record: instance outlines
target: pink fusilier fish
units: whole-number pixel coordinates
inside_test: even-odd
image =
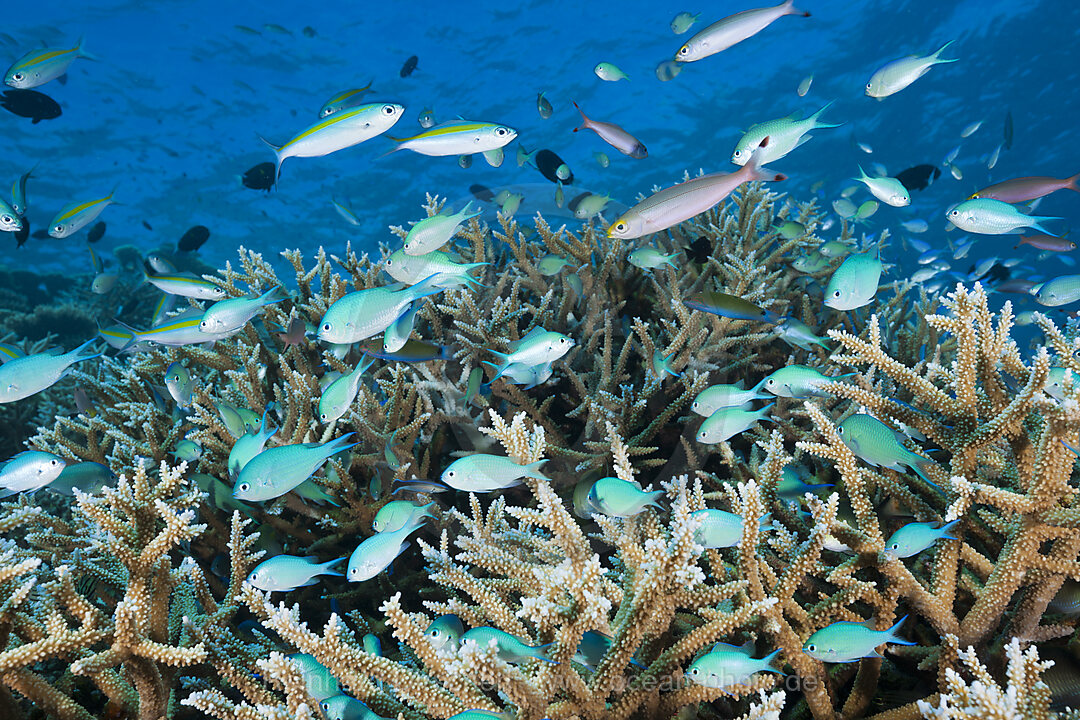
[[[648,154],[646,147],[636,138],[616,124],[591,120],[574,101],[574,106],[579,110],[583,119],[583,126],[573,129],[573,133],[583,129],[589,129],[594,131],[607,143],[625,155],[638,159],[644,159]]]
[[[1043,197],[1059,190],[1069,189],[1080,193],[1080,186],[1076,185],[1080,177],[1080,173],[1063,179],[1041,176],[1033,176],[1016,178],[997,183],[980,190],[971,195],[969,199],[982,198],[994,199],[1009,203],[1022,203]]]
[[[1013,248],[1016,249],[1023,245],[1029,245],[1038,249],[1055,252],[1068,252],[1077,248],[1075,242],[1063,237],[1058,237],[1047,235],[1037,235],[1025,236],[1021,235],[1019,241]]]
[[[747,163],[738,171],[731,173],[717,173],[695,178],[659,191],[632,207],[610,226],[607,233],[609,238],[632,239],[663,231],[707,211],[721,202],[743,183],[753,181],[783,181],[788,176],[773,171],[761,165],[762,150],[768,146],[769,140],[767,135],[760,143]]]
[[[787,0],[778,6],[741,11],[711,24],[690,38],[678,51],[675,57],[676,62],[693,62],[723,51],[742,41],[755,35],[783,16],[794,15],[809,17],[810,13],[794,7],[794,0]]]

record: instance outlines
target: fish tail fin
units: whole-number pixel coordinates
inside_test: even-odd
[[[355,433],[350,432],[325,444],[323,448],[327,458],[357,445],[359,443],[353,442],[349,442],[351,438]]]
[[[94,338],[86,341],[74,349],[68,354],[81,360],[88,359],[99,356],[103,353],[98,353],[86,356],[82,356],[82,352],[87,348],[94,344],[98,339]]]
[[[489,387],[494,380],[499,378],[505,371],[505,370],[509,365],[509,363],[502,364],[498,364],[488,361],[481,361],[481,364],[490,366],[496,373],[491,380],[483,384]],[[493,351],[489,351],[494,354],[499,355],[505,358],[504,354]]]
[[[957,519],[944,524],[940,529],[942,533],[941,537],[945,539],[957,539],[954,535],[950,534],[953,528],[960,522],[960,518]]]
[[[548,481],[551,480],[541,472],[542,465],[547,462],[547,459],[543,459],[523,466],[527,471],[524,475],[537,479]]]
[[[777,657],[782,651],[778,648],[761,659],[762,667],[762,671],[773,672],[783,675],[787,675],[780,668],[784,659]]]
[[[319,564],[321,571],[319,574],[331,576],[343,576],[343,573],[337,570],[332,569],[333,566],[346,560],[346,557],[342,557],[333,559],[324,563]]]
[[[775,181],[781,181],[787,179],[787,176],[781,173],[777,173],[763,166],[761,161],[762,151],[769,143],[770,137],[766,136],[754,151],[744,167],[744,171],[750,180]]]
[[[903,639],[899,634],[899,630],[908,617],[906,614],[885,632],[889,634],[884,642],[891,644],[908,645],[915,645],[917,643]]]
[[[813,129],[835,128],[845,124],[843,123],[832,124],[830,123],[824,123],[819,120],[820,116],[836,101],[829,101],[824,105],[809,118],[809,120],[813,121]]]
[[[584,129],[588,129],[590,120],[589,119],[584,112],[576,102],[577,101],[571,100],[574,106],[579,112],[583,118],[583,122],[582,126],[574,128],[572,132],[577,132]]]
[[[94,61],[100,61],[99,57],[85,50],[84,44],[84,37],[80,37],[74,49],[76,53],[77,57]]]
[[[776,401],[769,403],[760,409],[757,413],[760,420],[766,421],[775,422],[769,415],[769,411],[776,405]]]
[[[536,659],[545,661],[551,663],[558,663],[550,656],[554,651],[554,643],[548,643],[532,648],[533,652],[531,656]]]
[[[794,0],[786,0],[782,7],[785,15],[800,15],[806,17],[810,17],[811,13],[807,11],[804,11],[794,6]]]
[[[276,159],[276,163],[275,180],[280,180],[281,169],[284,158],[282,157],[281,150],[283,146],[276,145],[260,135],[258,135],[259,139],[274,152]]]
[[[444,291],[443,287],[437,285],[444,273],[434,273],[410,288],[410,290],[414,297],[414,299],[418,299],[432,295]]]
[[[1029,218],[1033,221],[1031,227],[1051,237],[1059,237],[1048,230],[1040,224],[1049,220],[1059,220],[1064,218],[1058,217],[1045,217],[1033,216]]]
[[[1080,187],[1077,183],[1080,178],[1080,173],[1078,173],[1068,178],[1067,179],[1067,183],[1063,189],[1069,189],[1074,191],[1080,193]]]
[[[926,469],[933,464],[932,460],[920,456],[915,453],[911,453],[911,457],[909,466],[920,478],[933,487],[940,489],[940,486],[931,480],[926,473]]]
[[[951,39],[931,56],[935,63],[943,63],[956,62],[960,58],[944,59],[940,58],[940,54],[956,41]]]

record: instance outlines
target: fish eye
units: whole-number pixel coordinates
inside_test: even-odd
[[[326,421],[328,416],[327,413],[321,413],[319,418],[325,422]]]
[[[18,81],[20,81],[24,79],[24,75],[21,73],[17,73],[12,76],[13,80]]]
[[[349,575],[353,576],[357,575],[359,568],[354,567],[349,570]]]
[[[898,550],[899,548],[899,543],[894,543],[889,547],[894,550]]]
[[[620,222],[616,224],[615,229],[616,231],[621,232],[625,231],[627,228],[627,224],[624,222]]]
[[[691,669],[691,675],[696,676],[699,674],[699,668],[696,668],[696,667]]]
[[[240,492],[246,492],[250,490],[250,484],[245,482],[246,483],[242,483],[239,487]]]
[[[839,427],[837,428],[837,432],[839,435],[843,435],[844,433],[844,429],[843,427]]]
[[[742,153],[742,151],[741,150],[737,150],[733,153],[735,157],[740,157]]]
[[[700,404],[696,401],[695,400],[692,404],[692,409],[697,409],[699,405]]]
[[[382,111],[385,115],[391,115],[395,114],[396,110],[394,106],[388,104],[383,106]]]
[[[11,216],[6,214],[0,217],[0,221],[6,224],[14,223],[14,218]]]
[[[842,293],[841,290],[838,289],[834,291],[833,296],[837,298],[841,297]]]
[[[331,323],[324,323],[322,327],[323,331],[325,332],[329,332],[332,328],[332,327]]]
[[[504,136],[508,133],[507,132],[506,128],[500,127],[495,130],[496,135],[500,136],[500,137]]]
[[[447,471],[446,476],[448,478],[452,478],[456,475],[456,471],[451,470]]]
[[[813,652],[816,651],[816,645],[814,644],[810,644],[806,646],[806,648],[809,652]]]
[[[328,701],[324,701],[320,703],[320,707],[323,711],[328,712],[329,712],[330,708]]]
[[[958,210],[953,209],[949,214],[951,216],[958,216],[959,214]]]
[[[392,259],[387,259],[386,262],[386,266],[390,267],[393,263]],[[406,244],[406,247],[408,247],[408,244]]]
[[[58,463],[58,461],[54,459],[49,461],[52,466],[56,466]]]
[[[438,637],[440,633],[438,629],[433,629],[430,634],[433,638]]]
[[[684,55],[688,54],[689,50],[689,46],[684,46],[680,48],[679,53],[680,55]]]
[[[54,231],[58,233],[63,232],[64,228],[64,226],[62,225],[58,225],[54,227]]]

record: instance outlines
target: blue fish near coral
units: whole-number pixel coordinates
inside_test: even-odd
[[[71,372],[72,366],[76,363],[100,356],[101,352],[84,356],[83,352],[95,342],[91,339],[67,354],[38,353],[14,358],[0,366],[0,403],[11,402],[29,397],[50,387]]]
[[[233,492],[234,499],[249,501],[262,501],[274,499],[292,490],[308,479],[315,472],[332,456],[357,444],[349,441],[351,433],[324,444],[311,443],[283,445],[265,450],[250,460],[239,473]]]
[[[395,531],[377,533],[363,541],[350,556],[346,576],[349,582],[361,582],[373,578],[388,568],[395,558],[407,549],[411,545],[405,539],[423,524],[423,516],[412,520],[405,526]]]
[[[958,518],[938,528],[933,527],[937,523],[929,522],[911,522],[895,531],[886,542],[886,553],[897,558],[907,558],[918,554],[932,545],[940,539],[957,539],[949,532],[960,522]]]
[[[768,672],[784,675],[782,671],[772,666],[781,650],[775,650],[762,658],[752,658],[751,647],[745,646],[741,647],[718,642],[711,651],[696,660],[688,667],[686,677],[695,684],[710,688],[723,689],[748,683],[754,674],[761,672]]]
[[[299,587],[313,585],[319,581],[315,579],[320,575],[341,576],[340,572],[333,570],[331,567],[341,562],[345,558],[337,558],[320,564],[312,558],[281,554],[263,561],[250,572],[245,580],[258,589],[269,592],[280,591],[290,591]]]
[[[835,663],[850,662],[866,657],[881,657],[876,648],[885,644],[913,645],[917,643],[904,640],[898,634],[899,629],[908,616],[904,616],[893,626],[887,630],[877,632],[873,619],[860,623],[845,621],[836,622],[813,633],[803,644],[803,651],[808,655],[820,661]]]
[[[923,457],[903,446],[896,431],[884,423],[867,414],[856,414],[847,418],[838,426],[837,431],[843,441],[854,454],[872,466],[879,466],[899,471],[903,465],[909,467],[928,483],[937,487],[925,474],[925,469],[934,464],[931,460]]]
[[[482,648],[488,648],[493,642],[497,648],[497,656],[506,663],[519,663],[529,659],[536,659],[548,662],[556,662],[546,655],[553,645],[530,646],[510,633],[491,627],[478,627],[466,631],[461,638],[461,642],[472,641]]]
[[[446,614],[438,617],[429,624],[424,633],[428,640],[437,650],[446,647],[456,651],[459,646],[461,637],[464,633],[464,628],[459,616],[452,614]]]
[[[28,450],[17,454],[0,468],[0,497],[5,497],[22,492],[32,493],[48,485],[58,478],[66,466],[67,461],[49,452]]]
[[[328,720],[383,720],[380,716],[369,708],[362,702],[354,698],[344,695],[335,695],[324,700],[320,703],[320,707]]]
[[[521,484],[521,478],[529,477],[541,480],[549,480],[539,469],[547,460],[542,460],[526,465],[522,465],[507,457],[480,453],[476,453],[454,461],[443,472],[440,479],[443,483],[455,489],[468,492],[484,492],[512,487]]]
[[[695,542],[709,549],[733,547],[739,543],[743,535],[744,519],[741,515],[717,509],[707,509],[692,512],[691,517],[701,523],[695,532]],[[759,530],[765,530],[772,529],[769,513],[759,518]]]
[[[637,484],[615,477],[605,477],[595,481],[588,494],[588,504],[590,508],[602,514],[614,517],[629,517],[639,514],[648,506],[662,508],[658,501],[664,494],[663,490],[645,492]]]

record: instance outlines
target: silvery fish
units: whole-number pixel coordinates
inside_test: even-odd
[[[179,273],[166,275],[144,275],[144,280],[168,294],[202,300],[222,300],[225,296],[225,291],[219,286],[191,273]]]
[[[879,646],[886,644],[915,645],[916,643],[904,640],[898,634],[899,629],[908,616],[904,616],[893,626],[887,630],[881,631],[875,630],[876,624],[873,619],[860,623],[845,621],[836,622],[813,633],[804,643],[802,649],[808,655],[820,661],[836,663],[851,662],[866,657],[883,657],[875,650]]]
[[[744,389],[742,381],[735,384],[721,384],[713,385],[700,392],[693,401],[691,407],[692,412],[701,416],[708,417],[721,408],[732,407],[743,407],[754,400],[767,399],[770,395],[761,392],[762,382],[756,385],[748,390]]]
[[[497,657],[506,663],[519,663],[531,658],[551,662],[556,662],[547,656],[547,652],[554,645],[548,644],[534,647],[526,644],[514,635],[493,627],[477,627],[466,631],[461,638],[461,642],[473,641],[481,648],[488,648],[493,643],[497,649]]]
[[[341,690],[339,683],[330,670],[317,661],[311,654],[297,653],[288,656],[297,666],[304,681],[307,691],[315,701],[321,701],[333,696],[340,694]]]
[[[417,135],[406,138],[389,138],[399,144],[386,154],[403,150],[409,150],[427,156],[446,156],[482,153],[504,147],[517,136],[517,131],[509,126],[493,123],[461,120],[439,124]]]
[[[415,300],[443,291],[437,284],[438,276],[434,275],[411,287],[400,290],[383,287],[370,288],[348,293],[330,305],[319,324],[318,338],[325,342],[340,344],[354,343],[382,333],[399,318],[403,311]]]
[[[281,554],[263,561],[252,570],[246,578],[246,582],[259,589],[267,592],[284,591],[292,591],[299,587],[318,584],[317,576],[321,575],[342,576],[340,572],[333,570],[333,566],[343,561],[346,558],[337,558],[320,564],[313,558]]]
[[[100,356],[103,353],[83,354],[95,341],[89,340],[70,352],[63,354],[37,353],[12,359],[0,366],[0,403],[12,402],[29,397],[50,387],[70,373],[74,364]]]
[[[169,347],[180,347],[186,345],[212,343],[235,334],[240,330],[235,330],[228,333],[210,334],[203,332],[200,328],[203,313],[195,307],[190,310],[172,318],[146,331],[139,331],[122,323],[118,323],[129,335],[123,350],[129,350],[143,343],[157,344]]]
[[[751,649],[718,642],[710,652],[697,659],[687,668],[686,677],[695,684],[711,688],[724,689],[747,684],[753,675],[759,672],[768,672],[784,675],[782,671],[772,666],[781,650],[775,650],[762,658],[753,658],[750,653]]]
[[[923,57],[912,55],[889,62],[875,72],[866,85],[865,94],[880,100],[903,90],[925,74],[936,64],[956,62],[957,59],[940,59],[940,54],[955,41],[949,41],[936,52],[931,55]]]
[[[370,90],[372,83],[370,82],[362,88],[351,89],[341,92],[329,99],[321,108],[319,114],[320,119],[328,117],[345,109],[351,108],[360,104],[363,94]]]
[[[1053,278],[1030,288],[1029,292],[1041,306],[1054,307],[1070,304],[1080,299],[1080,275],[1067,275]]]
[[[737,546],[742,537],[744,529],[744,518],[740,515],[717,509],[706,508],[691,513],[691,517],[700,523],[695,532],[695,542],[705,548],[710,549],[716,549]],[[766,514],[759,518],[759,531],[774,529],[770,522],[770,515]]]
[[[812,346],[818,346],[826,350],[830,349],[824,339],[814,334],[811,328],[797,318],[785,317],[774,329],[774,333],[790,345],[809,351]]]
[[[193,385],[190,373],[185,367],[178,362],[173,362],[165,370],[165,385],[171,397],[181,408],[190,406],[193,389]]]
[[[472,269],[488,265],[488,263],[455,263],[449,254],[438,250],[419,255],[409,255],[402,250],[397,250],[384,261],[383,268],[386,273],[399,282],[415,285],[426,278],[437,276],[433,281],[434,286],[443,289],[473,284],[478,282],[468,274]]]
[[[0,198],[0,232],[16,232],[23,228],[23,222],[16,210],[2,198]]]
[[[190,463],[197,461],[203,455],[203,449],[201,444],[195,441],[185,438],[177,442],[172,453],[176,459]]]
[[[420,506],[409,501],[393,500],[384,505],[376,514],[372,524],[372,529],[376,532],[392,532],[400,529],[410,523],[419,521],[426,517],[434,517],[429,510],[436,505],[433,502]]]
[[[898,179],[889,177],[879,177],[873,178],[867,175],[860,165],[859,167],[860,175],[856,180],[863,183],[875,197],[893,207],[904,207],[911,204],[910,193]]]
[[[459,645],[460,639],[464,632],[464,628],[459,617],[453,614],[444,614],[432,621],[425,630],[424,634],[437,650],[446,647],[449,643],[449,648],[456,651]]]
[[[218,334],[240,329],[269,305],[282,301],[284,297],[275,297],[282,288],[274,287],[257,297],[239,297],[220,300],[206,310],[199,326],[201,332],[212,334]]]
[[[329,423],[338,419],[344,415],[355,399],[358,392],[360,380],[363,374],[374,362],[373,358],[365,356],[352,371],[337,378],[324,389],[320,398],[318,408],[320,422]]]
[[[747,430],[757,422],[761,420],[771,420],[769,412],[775,403],[771,403],[756,411],[745,410],[740,407],[731,407],[718,409],[704,421],[700,427],[696,436],[697,441],[703,444],[717,444],[723,442]]]
[[[1042,227],[1041,223],[1050,220],[1063,219],[1059,217],[1026,215],[1010,204],[999,200],[987,198],[978,198],[964,201],[948,212],[947,219],[954,225],[967,232],[996,235],[1014,233],[1023,228],[1032,228],[1042,233],[1053,236],[1049,231]]]
[[[911,522],[896,530],[888,539],[885,544],[885,549],[887,554],[897,558],[907,558],[918,554],[932,545],[939,539],[957,539],[949,532],[961,521],[957,519],[938,527],[933,527],[938,524],[934,522]]]
[[[402,118],[404,106],[394,103],[372,103],[337,112],[308,127],[279,147],[264,138],[260,138],[276,155],[276,176],[280,178],[282,162],[289,157],[321,157],[366,141],[387,131]]]
[[[674,34],[682,34],[688,31],[689,29],[696,21],[700,17],[700,13],[694,14],[688,12],[679,12],[672,20],[670,24],[671,29]]]
[[[834,128],[842,125],[820,122],[819,118],[823,112],[831,106],[831,101],[806,119],[799,119],[798,111],[782,118],[752,125],[744,134],[737,144],[730,160],[740,166],[745,165],[755,152],[760,153],[759,164],[764,165],[781,158],[811,139],[809,133],[817,129]],[[768,145],[763,147],[762,143],[768,137]]]
[[[825,291],[824,305],[837,310],[849,311],[871,303],[876,295],[882,271],[882,265],[878,254],[871,255],[868,251],[848,256],[831,276]]]
[[[235,481],[242,470],[252,458],[263,452],[267,441],[277,432],[277,428],[271,427],[267,420],[268,408],[264,411],[261,428],[253,432],[246,432],[240,435],[235,441],[228,457],[227,464],[230,478]]]
[[[537,96],[537,106],[538,112],[542,119],[549,119],[553,113],[553,108],[550,102],[544,96],[546,92],[539,92]]]
[[[907,466],[929,484],[935,485],[925,474],[925,469],[933,464],[932,460],[921,456],[903,446],[901,442],[902,435],[884,423],[868,414],[854,414],[843,420],[836,429],[842,440],[854,454],[872,466],[883,467],[899,471],[903,466]]]
[[[50,223],[48,234],[52,237],[60,239],[65,238],[87,225],[97,218],[106,207],[114,202],[112,198],[115,190],[106,196],[95,200],[70,203],[60,210]]]
[[[762,153],[768,146],[770,139],[766,136],[747,163],[735,173],[717,173],[694,178],[687,181],[659,191],[633,206],[610,226],[607,233],[608,237],[626,240],[665,230],[707,211],[721,202],[743,183],[753,181],[780,181],[786,179],[785,175],[774,172],[762,166],[761,159]]]
[[[83,50],[83,41],[81,37],[76,46],[69,49],[46,48],[34,50],[25,54],[10,67],[5,74],[4,81],[8,86],[23,90],[37,87],[65,74],[73,61],[78,58],[97,59]]]
[[[336,439],[323,444],[309,443],[284,445],[264,450],[249,461],[240,472],[234,486],[233,495],[235,499],[249,501],[263,501],[273,499],[289,492],[305,481],[314,473],[332,456],[357,444],[350,441],[352,432]]]
[[[424,519],[420,518],[395,531],[378,533],[366,539],[354,550],[349,559],[346,575],[349,582],[360,582],[372,579],[388,568],[395,558],[405,551],[411,545],[407,540],[408,536],[423,524]]]
[[[403,249],[406,255],[419,256],[439,249],[451,240],[463,223],[472,218],[482,214],[482,208],[470,212],[471,200],[458,213],[446,215],[437,215],[420,220],[411,227],[405,239]]]
[[[32,171],[37,168],[36,164],[35,167],[20,176],[20,178],[13,183],[12,190],[12,198],[11,207],[19,217],[24,215],[27,209],[26,186],[28,180],[32,175]]]
[[[416,316],[421,307],[420,303],[414,302],[399,316],[397,320],[384,330],[383,348],[385,352],[392,353],[401,349],[408,341],[413,330]]]
[[[492,380],[504,374],[511,365],[520,365],[531,367],[551,363],[564,356],[576,344],[573,339],[561,333],[549,331],[537,326],[519,340],[510,343],[508,354],[492,350],[488,350],[500,359],[500,364],[486,363],[495,368],[496,374]]]
[[[648,506],[662,508],[658,501],[664,494],[663,490],[647,492],[642,490],[637,484],[615,477],[603,477],[592,484],[587,497],[588,505],[593,511],[613,517],[629,517],[639,514]]]
[[[632,250],[627,257],[627,261],[634,266],[643,269],[655,269],[665,264],[676,269],[679,267],[671,260],[677,256],[677,252],[670,255],[664,255],[656,249],[651,247],[645,247]]]
[[[349,224],[355,226],[360,226],[362,223],[351,208],[343,203],[338,203],[332,196],[331,202],[336,212]]]
[[[697,61],[723,51],[757,34],[781,17],[788,15],[810,16],[810,12],[805,12],[794,7],[794,0],[787,0],[778,6],[741,11],[718,21],[701,30],[682,46],[676,54],[675,59],[680,62],[690,62]]]
[[[481,453],[474,454],[459,458],[450,464],[441,474],[440,480],[449,487],[466,492],[483,492],[512,487],[521,484],[521,478],[528,477],[544,480],[549,480],[540,470],[546,460],[542,460],[522,466],[508,457]]]
[[[633,136],[617,124],[591,120],[578,105],[574,102],[574,106],[578,109],[583,119],[583,125],[574,129],[573,133],[585,129],[592,130],[610,145],[625,155],[638,159],[647,158],[648,152],[645,146]]]
[[[767,391],[779,397],[802,398],[813,396],[824,396],[828,395],[820,387],[825,384],[836,381],[841,378],[854,376],[854,372],[833,377],[827,376],[815,369],[800,365],[788,365],[775,371],[765,378],[762,387]]]
[[[54,454],[42,451],[28,450],[16,455],[0,467],[0,498],[23,492],[33,493],[55,481],[68,464],[64,459]]]

